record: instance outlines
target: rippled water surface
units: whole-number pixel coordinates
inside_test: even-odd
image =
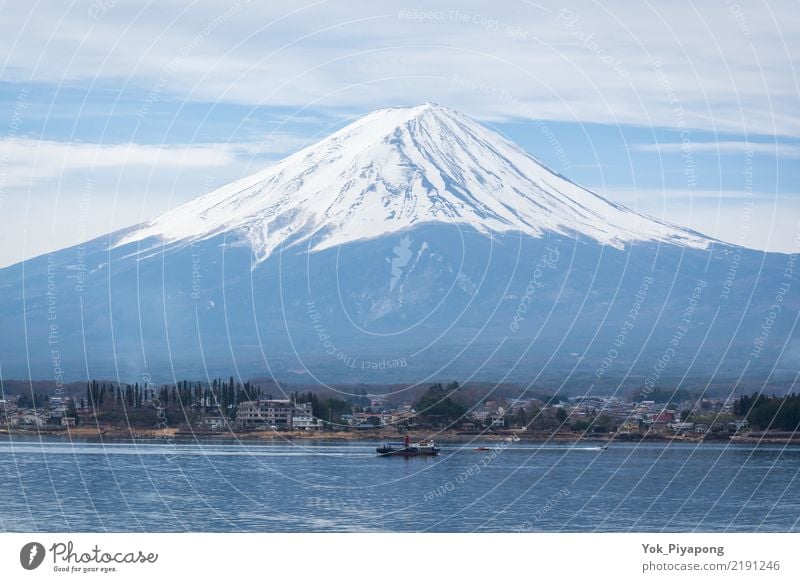
[[[800,448],[773,446],[666,444],[615,444],[605,451],[592,444],[565,445],[518,443],[503,445],[484,443],[490,451],[474,451],[480,443],[444,445],[439,458],[376,458],[374,442],[285,442],[264,444],[139,442],[135,443],[97,443],[8,438],[0,442],[0,530],[13,531],[589,531],[800,531]]]

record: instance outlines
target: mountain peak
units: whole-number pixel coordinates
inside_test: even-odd
[[[247,239],[258,261],[268,258],[277,248],[302,244],[312,251],[393,233],[420,224],[437,222],[470,226],[483,233],[518,231],[538,238],[549,232],[573,236],[584,236],[615,247],[638,241],[655,241],[706,248],[710,239],[635,213],[612,203],[550,171],[535,158],[505,138],[456,111],[431,102],[416,106],[381,109],[370,113],[315,144],[254,175],[232,183],[128,231],[115,246],[152,238],[162,242],[190,242],[231,231]]]

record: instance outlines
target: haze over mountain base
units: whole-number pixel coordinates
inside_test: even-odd
[[[311,254],[298,249],[281,252],[254,268],[252,251],[226,234],[181,247],[137,254],[135,243],[106,252],[103,240],[26,263],[1,272],[4,294],[17,296],[4,304],[2,358],[5,377],[21,377],[49,378],[57,363],[69,380],[84,376],[135,379],[145,373],[155,378],[271,375],[283,380],[343,382],[423,381],[436,378],[524,381],[557,377],[613,388],[629,376],[657,386],[675,377],[734,379],[739,375],[786,380],[799,361],[790,318],[776,318],[761,347],[762,327],[769,317],[786,257],[720,246],[710,252],[640,243],[623,250],[555,235],[536,239],[518,233],[486,237],[472,229],[430,224],[377,240],[358,242]],[[788,311],[798,299],[793,292],[782,303]],[[22,282],[27,299],[22,303]]]

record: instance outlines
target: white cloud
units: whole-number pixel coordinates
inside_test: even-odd
[[[524,117],[691,128],[751,134],[800,135],[798,81],[793,62],[800,46],[800,19],[795,18],[796,4],[786,0],[756,6],[713,1],[694,3],[579,2],[562,11],[563,3],[493,3],[446,0],[435,5],[366,0],[351,2],[316,2],[298,6],[297,2],[241,2],[234,4],[161,2],[144,6],[118,2],[92,19],[85,4],[67,8],[60,2],[42,2],[32,15],[20,9],[6,11],[0,25],[0,47],[8,59],[4,77],[8,81],[59,83],[125,82],[159,100],[173,94],[179,99],[300,108],[307,106],[339,107],[358,114],[382,106],[435,100],[483,118]]]
[[[709,153],[722,155],[729,154],[762,154],[785,158],[800,158],[800,146],[791,144],[779,143],[768,143],[740,141],[728,141],[698,142],[692,141],[687,144],[674,142],[646,144],[635,144],[631,149],[635,151],[660,153],[665,154],[681,153],[686,150],[697,153]]]
[[[0,158],[3,162],[0,172],[4,175],[6,187],[23,186],[38,181],[60,176],[69,171],[100,169],[112,167],[137,166],[152,168],[160,166],[177,166],[186,168],[223,166],[230,165],[234,158],[228,146],[176,146],[166,147],[131,144],[102,144],[70,143],[20,138],[0,140]]]
[[[749,198],[759,201],[767,201],[788,199],[800,201],[800,193],[796,194],[781,192],[748,192],[743,190],[697,189],[665,189],[601,187],[592,190],[608,198],[632,207],[634,204],[641,203],[651,204],[655,201],[666,204],[677,199],[686,201],[695,200],[709,200],[722,201]]]
[[[709,190],[689,190],[608,188],[605,192],[601,189],[595,190],[612,200],[625,205],[641,213],[678,225],[695,230],[722,241],[750,248],[778,252],[795,252],[800,228],[800,193],[753,192]]]
[[[27,186],[33,183],[61,177],[71,172],[92,171],[113,168],[146,168],[153,173],[161,169],[228,168],[241,165],[256,158],[290,153],[305,143],[304,139],[298,137],[274,134],[262,142],[154,145],[128,144],[97,144],[14,138],[0,140],[0,189]],[[265,166],[263,160],[253,162],[259,167]]]
[[[273,156],[301,146],[306,140],[275,134],[264,142],[162,145],[70,143],[22,138],[0,139],[0,268],[48,251],[73,245],[85,240],[141,222],[216,188],[266,167]]]

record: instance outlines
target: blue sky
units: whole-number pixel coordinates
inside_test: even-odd
[[[97,0],[71,3],[49,2],[4,8],[0,29],[0,105],[0,267],[136,223],[267,165],[376,108],[433,101],[458,109],[497,129],[572,180],[642,212],[753,248],[786,251],[796,250],[800,223],[800,88],[795,63],[800,47],[800,25],[793,2],[738,4],[732,1],[623,3],[443,2],[270,2],[194,3]]]

